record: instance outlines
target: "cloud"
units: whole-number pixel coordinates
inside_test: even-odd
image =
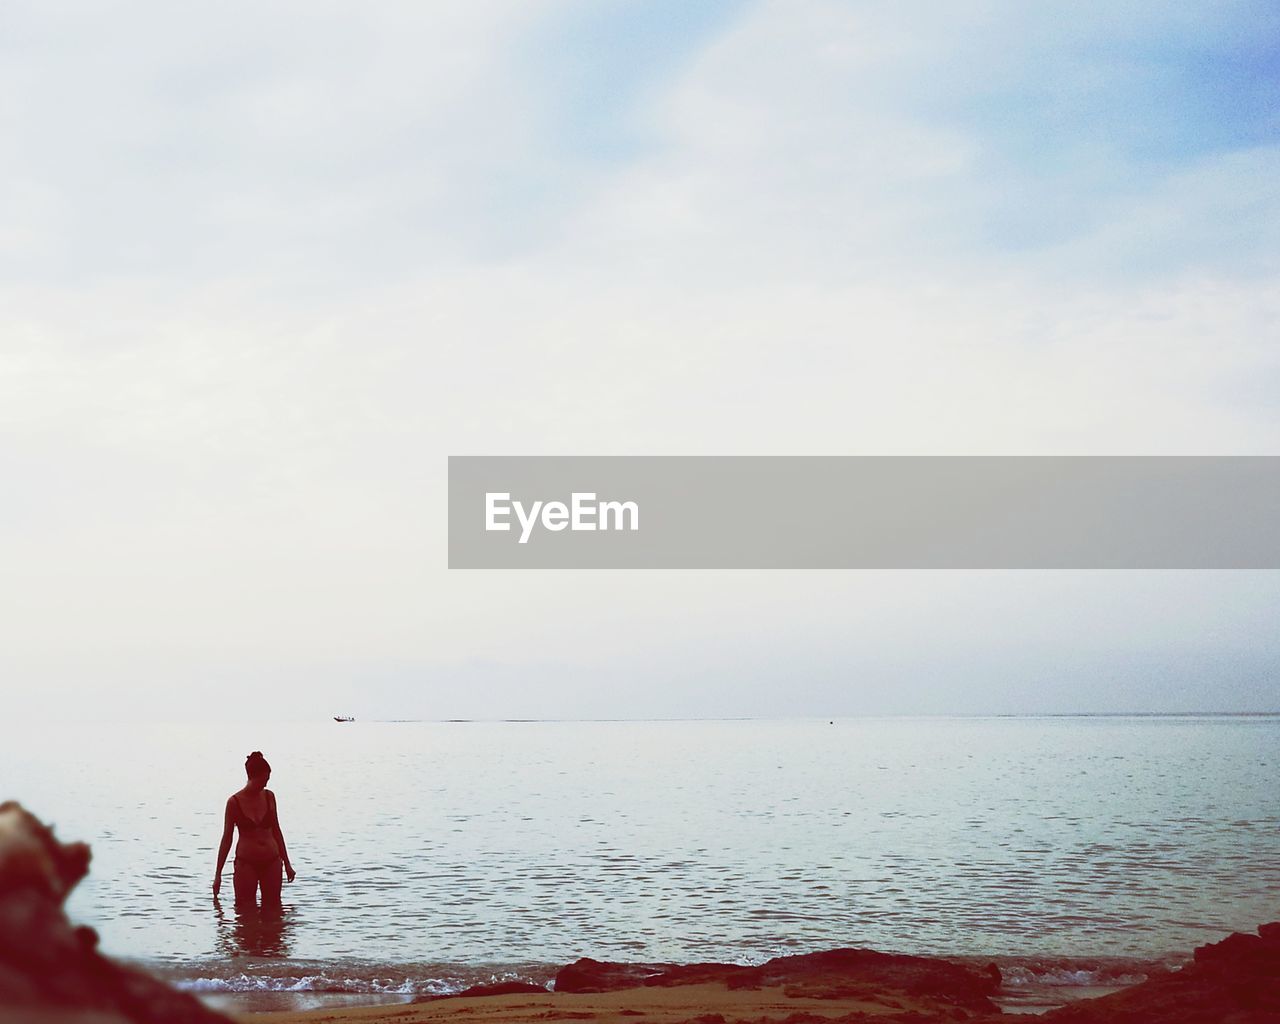
[[[1251,35],[1275,18],[1263,8],[1196,5],[1174,12],[1129,5],[1078,5],[1064,21],[1061,11],[1002,3],[957,11],[922,4],[887,7],[809,2],[757,5],[684,70],[646,112],[659,146],[612,182],[565,235],[592,256],[663,265],[712,279],[799,278],[838,282],[944,274],[953,277],[1042,272],[1086,282],[1264,269],[1274,274],[1275,196],[1270,186],[1280,133],[1271,105],[1258,99],[1269,87],[1241,77],[1239,67],[1264,61]]]
[[[470,245],[468,220],[484,221],[486,204],[529,148],[539,122],[503,60],[514,37],[554,5],[477,3],[433,10],[404,2],[362,12],[284,3],[266,11],[241,3],[182,17],[163,5],[45,10],[34,4],[14,12],[5,63],[5,92],[30,99],[6,110],[6,183],[18,187],[19,203],[10,208],[10,277],[82,283],[104,279],[159,278],[183,285],[246,275],[313,276],[342,268],[356,281],[367,264],[425,266]]]
[[[11,8],[0,92],[7,148],[1,162],[0,464],[14,498],[0,505],[0,600],[12,632],[0,671],[66,693],[167,691],[180,711],[195,701],[174,679],[278,690],[281,715],[312,685],[344,698],[352,679],[375,678],[385,707],[534,708],[540,696],[597,713],[717,713],[749,677],[744,709],[778,713],[779,683],[807,667],[803,708],[858,707],[849,678],[893,677],[911,708],[1074,708],[1085,675],[1102,701],[1110,665],[1144,665],[1126,700],[1156,702],[1172,661],[1204,666],[1206,705],[1275,703],[1274,651],[1258,625],[1275,609],[1275,579],[1183,577],[1160,602],[1164,580],[1092,576],[1077,588],[1056,578],[818,575],[462,575],[444,571],[444,457],[463,453],[1274,453],[1277,443],[1275,126],[1246,67],[1263,68],[1265,10],[1252,5],[1077,5],[1062,9],[799,2],[720,6],[691,25],[679,6],[511,5],[219,8],[190,23],[164,8]]]

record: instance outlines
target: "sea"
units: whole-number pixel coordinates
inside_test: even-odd
[[[73,725],[53,730],[9,730],[0,757],[1,798],[17,798],[66,839],[91,843],[92,869],[68,901],[69,916],[98,930],[103,951],[143,966],[223,1009],[297,1008],[415,999],[501,979],[550,984],[557,968],[582,956],[623,961],[757,963],[774,956],[852,946],[998,963],[1006,976],[1009,1005],[1033,1009],[1130,983],[1186,961],[1196,946],[1280,917],[1280,715],[951,717],[693,721],[523,721]],[[225,801],[244,782],[243,759],[253,749],[270,759],[282,827],[297,874],[278,920],[236,913],[227,863],[221,901],[210,891]]]

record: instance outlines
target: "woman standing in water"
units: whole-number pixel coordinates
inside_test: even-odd
[[[233,829],[240,829],[233,871],[233,881],[236,906],[241,907],[254,905],[260,887],[263,908],[278,908],[281,902],[282,872],[291,883],[295,877],[278,820],[275,796],[266,786],[272,770],[261,751],[255,751],[246,758],[245,767],[248,780],[245,786],[228,798],[225,809],[223,834],[219,848],[213,890],[216,899],[220,891],[222,871],[231,846]]]

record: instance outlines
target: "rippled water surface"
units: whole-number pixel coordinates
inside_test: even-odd
[[[834,721],[595,723],[388,723],[80,728],[16,737],[0,753],[3,788],[56,825],[61,838],[91,841],[94,866],[69,906],[74,917],[98,928],[108,952],[177,966],[226,964],[249,952],[299,964],[299,979],[328,962],[434,965],[554,965],[583,955],[619,959],[759,959],[774,954],[854,944],[901,951],[1032,956],[1166,956],[1280,915],[1280,717],[1215,718],[867,719]],[[273,764],[281,821],[298,873],[279,926],[237,919],[227,901],[216,910],[209,892],[224,800],[243,783],[242,761],[250,749],[262,749]],[[404,971],[375,981],[394,989]]]

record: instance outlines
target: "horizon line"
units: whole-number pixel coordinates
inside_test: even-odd
[[[716,722],[853,720],[857,719],[982,718],[1016,719],[1023,718],[1184,718],[1207,717],[1280,717],[1280,709],[1238,711],[1206,710],[1184,711],[1082,711],[1060,712],[976,712],[954,713],[946,712],[884,713],[780,716],[774,715],[732,716],[549,717],[371,718],[360,719],[357,715],[348,721],[334,724],[380,723],[385,724],[429,723],[435,724],[490,723],[529,723]],[[294,721],[311,721],[311,719],[295,719]]]

